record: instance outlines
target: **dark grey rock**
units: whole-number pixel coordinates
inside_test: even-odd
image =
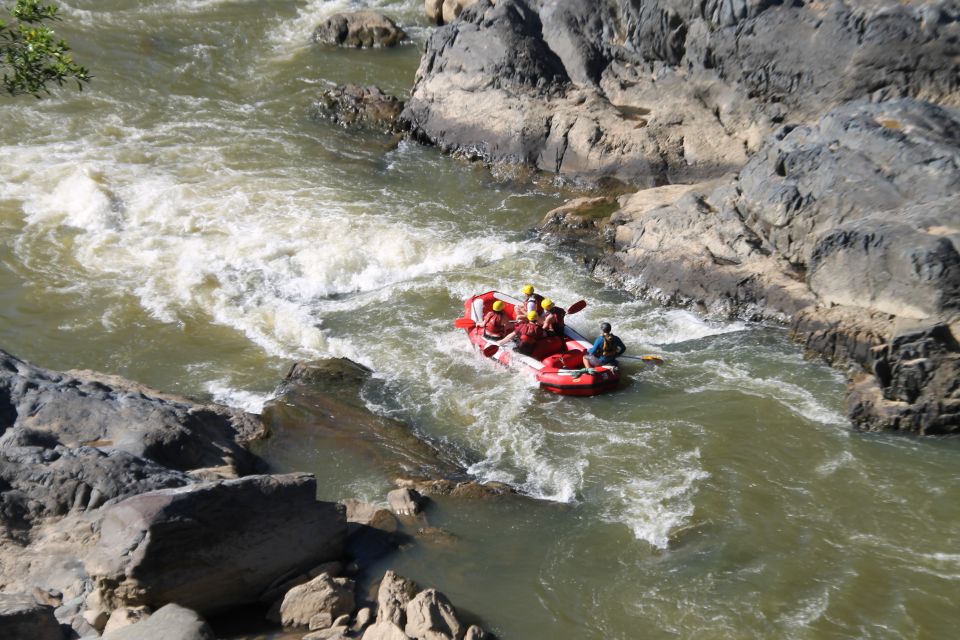
[[[100,587],[102,600],[112,609],[122,605],[158,606],[173,601],[206,614],[245,603],[256,602],[267,586],[282,575],[342,557],[346,525],[343,506],[315,501],[316,480],[305,473],[279,476],[250,476],[240,479],[196,484],[185,488],[160,490],[133,496],[103,509],[98,521],[99,541],[87,561],[87,569]]]
[[[501,1],[494,6],[481,0],[463,12],[458,21],[438,29],[429,38],[413,90],[402,117],[416,137],[450,151],[492,162],[520,163],[578,178],[595,180],[606,175],[640,186],[711,178],[739,168],[745,158],[728,147],[741,145],[749,153],[778,122],[812,119],[847,101],[866,98],[875,101],[909,96],[956,106],[960,77],[960,8],[950,0],[905,4],[892,0],[863,0],[800,4],[766,0],[709,1],[657,0],[640,3],[625,0]]]
[[[18,532],[26,535],[33,524],[45,517],[62,516],[68,513],[95,509],[110,501],[157,489],[179,487],[192,482],[184,473],[172,470],[124,451],[116,450],[106,451],[91,447],[68,448],[61,445],[49,447],[49,434],[22,428],[8,429],[0,441],[0,521],[12,535]]]
[[[314,109],[314,117],[329,119],[338,124],[346,127],[358,125],[363,125],[389,132],[396,132],[402,129],[399,118],[404,102],[395,97],[385,94],[376,86],[362,86],[350,84],[324,91]]]
[[[12,640],[63,640],[64,635],[54,614],[53,606],[39,604],[30,594],[12,594],[2,593],[0,597],[0,638]]]
[[[0,433],[14,426],[32,431],[31,440],[49,448],[55,443],[72,449],[84,445],[121,450],[172,469],[183,471],[208,467],[234,467],[238,473],[251,472],[256,466],[257,460],[242,445],[266,434],[258,417],[224,407],[199,403],[180,397],[152,390],[122,378],[89,372],[62,373],[38,368],[0,350]]]
[[[598,274],[667,303],[690,305],[711,313],[791,322],[794,333],[808,348],[840,366],[853,362],[868,372],[889,371],[857,386],[850,402],[852,419],[856,428],[938,433],[960,431],[951,383],[957,354],[950,339],[939,340],[930,357],[912,364],[911,351],[894,347],[900,327],[937,326],[956,337],[960,324],[960,112],[909,98],[880,103],[859,101],[836,108],[814,124],[782,128],[746,164],[737,176],[696,185],[663,186],[620,198],[621,209],[600,217],[581,215],[577,206],[548,213],[543,226],[547,239],[575,247]]]

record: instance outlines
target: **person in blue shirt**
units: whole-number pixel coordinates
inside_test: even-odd
[[[596,340],[584,359],[587,365],[593,367],[604,365],[610,365],[617,366],[617,358],[626,351],[626,347],[620,338],[612,333],[612,328],[609,323],[603,322],[600,326],[602,333]]]

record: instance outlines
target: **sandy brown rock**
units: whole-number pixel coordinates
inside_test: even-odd
[[[387,621],[379,621],[367,628],[362,637],[365,640],[409,640],[409,637],[395,623]]]
[[[338,13],[329,17],[315,29],[312,37],[313,43],[358,48],[389,47],[394,46],[407,37],[405,32],[397,26],[393,20],[378,12],[372,11],[358,11],[347,13]]]
[[[401,628],[406,625],[406,608],[417,592],[416,584],[388,569],[381,581],[378,591],[377,598],[378,605],[377,616],[378,623],[385,622],[393,623]]]
[[[355,607],[354,581],[344,578],[334,578],[326,574],[321,574],[309,582],[291,589],[284,597],[280,610],[283,626],[309,626],[311,630],[330,627],[339,616],[352,613]]]
[[[407,620],[404,632],[410,637],[419,640],[462,640],[465,632],[465,627],[459,619],[452,605],[444,595],[434,589],[426,589],[418,594],[415,598],[408,603],[406,608]]]
[[[174,604],[169,604],[162,607],[149,617],[136,623],[111,632],[103,636],[104,640],[215,640],[216,637],[212,630],[196,612]]]

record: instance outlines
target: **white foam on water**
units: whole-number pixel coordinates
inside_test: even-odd
[[[694,513],[693,499],[698,482],[709,477],[708,473],[701,468],[699,449],[678,454],[675,459],[661,465],[651,460],[655,468],[648,469],[645,475],[627,478],[619,484],[611,484],[606,489],[610,497],[608,508],[603,517],[606,521],[621,522],[628,526],[638,540],[642,540],[659,549],[666,549],[669,545],[672,532],[686,525]]]
[[[689,393],[699,393],[705,391],[736,391],[747,395],[772,399],[782,405],[795,414],[813,422],[828,425],[841,425],[847,422],[844,416],[822,404],[811,392],[797,385],[775,377],[761,378],[753,376],[743,364],[737,364],[716,360],[706,360],[702,366],[714,373],[713,378],[707,384],[689,389]]]
[[[830,586],[824,586],[819,593],[810,597],[801,600],[795,610],[791,612],[780,616],[780,622],[786,626],[792,628],[804,628],[822,618],[829,606],[830,600]]]
[[[843,451],[836,457],[823,463],[816,468],[816,473],[823,477],[826,477],[833,474],[838,470],[844,468],[851,468],[857,466],[857,461],[854,455],[849,451]]]
[[[721,335],[748,330],[748,326],[741,321],[723,322],[704,319],[686,310],[672,309],[651,309],[644,317],[644,327],[626,335],[637,342],[660,345],[675,344],[717,335]]]
[[[258,414],[262,413],[264,405],[273,398],[272,394],[256,393],[232,387],[226,377],[207,382],[206,387],[214,402],[251,413]]]
[[[23,250],[28,253],[34,238],[61,238],[69,226],[71,256],[86,272],[70,276],[108,283],[139,298],[142,307],[161,322],[178,322],[184,315],[208,314],[218,323],[237,329],[272,354],[284,357],[348,355],[342,347],[333,353],[327,336],[316,325],[326,310],[324,298],[346,294],[369,293],[382,300],[415,279],[475,265],[479,256],[497,261],[520,250],[522,245],[489,236],[468,239],[405,223],[401,211],[388,211],[369,203],[370,214],[355,214],[356,202],[349,211],[329,198],[325,188],[309,189],[274,181],[268,177],[214,174],[206,181],[191,185],[158,168],[81,159],[47,166],[19,185],[4,184],[4,190],[23,200],[25,228],[21,236]],[[49,261],[49,256],[20,255],[24,263]],[[358,304],[374,303],[373,298],[364,298]]]

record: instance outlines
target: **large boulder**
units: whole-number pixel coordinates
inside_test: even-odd
[[[333,14],[315,29],[312,37],[313,43],[358,48],[389,47],[396,45],[406,37],[405,32],[396,25],[393,20],[380,13],[372,11],[355,11],[357,12]]]
[[[377,622],[387,622],[392,623],[402,628],[406,625],[407,617],[406,608],[417,592],[417,585],[408,579],[395,573],[391,570],[388,570],[381,581],[378,591],[377,600],[378,604],[377,617]]]
[[[321,574],[309,582],[295,587],[285,594],[280,609],[281,621],[284,626],[308,626],[311,630],[331,627],[338,617],[352,613],[355,607],[355,587],[353,581],[346,578],[334,578],[327,574]]]
[[[194,611],[175,604],[169,604],[162,607],[149,617],[133,624],[104,634],[102,640],[215,640],[216,636],[212,630],[202,618]]]
[[[216,405],[198,403],[182,397],[155,391],[129,380],[88,371],[58,372],[39,368],[0,350],[0,434],[11,428],[24,428],[36,433],[32,441],[45,434],[47,449],[59,444],[69,448],[85,446],[124,451],[172,469],[182,471],[214,467],[226,468],[228,473],[250,473],[256,466],[257,459],[244,448],[245,444],[266,434],[258,416]]]
[[[378,621],[366,629],[362,637],[363,640],[409,640],[409,637],[405,634],[403,630],[394,623],[386,621]]]
[[[64,635],[57,620],[54,615],[54,607],[38,603],[33,596],[25,594],[15,594],[1,593],[0,598],[0,638],[14,640],[18,639],[27,640],[63,640]]]
[[[408,603],[406,608],[407,620],[404,631],[408,636],[417,640],[463,640],[466,628],[458,618],[455,609],[446,597],[434,589],[426,589],[418,594],[415,598]]]
[[[304,473],[279,476],[251,476],[240,479],[200,483],[183,488],[154,491],[134,496],[102,509],[95,524],[100,537],[86,564],[107,610],[126,605],[144,605],[156,608],[172,601],[205,613],[256,601],[267,586],[280,576],[342,556],[346,525],[342,505],[315,501],[316,485],[313,477]]]

